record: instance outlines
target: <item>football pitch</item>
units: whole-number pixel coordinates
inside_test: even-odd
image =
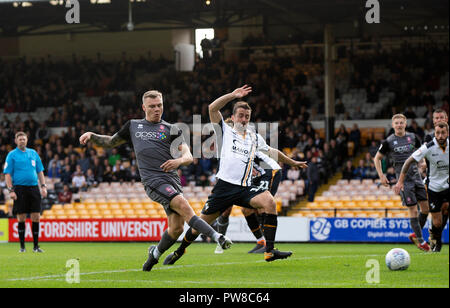
[[[355,287],[360,288],[387,287],[392,288],[449,288],[449,246],[445,244],[441,253],[426,253],[419,251],[414,245],[394,244],[277,244],[279,250],[290,250],[294,252],[291,258],[268,263],[263,260],[263,255],[247,254],[254,245],[249,243],[234,244],[230,250],[226,250],[223,254],[214,254],[215,244],[197,243],[191,246],[188,251],[175,265],[167,266],[161,265],[169,252],[165,253],[151,272],[141,272],[142,264],[146,260],[149,243],[42,243],[41,247],[46,251],[42,254],[32,253],[32,243],[27,243],[27,253],[20,254],[18,243],[0,244],[0,287],[28,288],[35,287],[71,288],[75,287],[92,288],[134,288],[138,287],[151,288],[341,288]],[[411,264],[408,270],[396,272],[387,270],[384,259],[386,252],[395,247],[405,248],[411,256]],[[70,283],[66,280],[76,268],[69,260],[76,260],[79,265],[79,283]],[[374,260],[379,262],[379,283],[368,283],[366,277],[375,277],[372,272],[377,270]]]

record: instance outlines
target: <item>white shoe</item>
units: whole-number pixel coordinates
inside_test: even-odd
[[[220,244],[217,244],[216,248],[214,253],[217,254],[222,254],[224,251]]]

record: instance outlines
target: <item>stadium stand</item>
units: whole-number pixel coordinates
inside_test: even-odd
[[[258,94],[249,98],[249,103],[255,107],[252,115],[255,122],[271,122],[275,115],[279,120],[279,148],[294,159],[310,161],[313,156],[317,157],[321,186],[329,188],[302,208],[298,208],[307,193],[308,182],[305,172],[290,172],[289,166],[283,166],[283,180],[277,195],[277,205],[279,213],[310,217],[401,217],[406,214],[399,204],[399,198],[370,180],[330,181],[340,174],[345,161],[354,159],[387,135],[386,127],[340,127],[336,129],[334,138],[327,143],[323,129],[314,129],[311,123],[324,118],[323,79],[323,65],[319,49],[310,53],[296,45],[288,45],[271,52],[262,47],[241,54],[239,63],[223,63],[219,60],[199,61],[192,73],[182,73],[168,69],[170,62],[162,58],[156,60],[142,55],[136,62],[124,54],[120,60],[110,62],[73,57],[72,62],[51,59],[19,59],[8,61],[0,60],[0,162],[3,166],[6,155],[14,146],[13,135],[21,129],[29,134],[29,147],[35,147],[44,162],[50,194],[43,204],[45,218],[158,217],[164,214],[160,206],[148,199],[139,181],[135,160],[129,146],[123,145],[114,152],[91,146],[80,148],[78,138],[84,132],[90,130],[109,135],[115,133],[128,119],[143,117],[138,108],[142,86],[144,72],[157,76],[153,85],[164,93],[165,101],[164,119],[170,122],[192,123],[192,114],[200,114],[203,123],[208,122],[207,104],[224,89],[231,89],[246,80]],[[410,37],[403,39],[383,39],[373,48],[361,50],[345,49],[337,64],[336,119],[349,120],[389,118],[392,112],[411,112],[414,118],[425,118],[424,130],[430,119],[430,111],[439,106],[448,111],[448,64],[444,63],[448,57],[440,56],[448,53],[448,43],[436,41],[425,49],[422,42]],[[181,178],[186,196],[196,212],[200,211],[212,188],[217,161],[201,158],[188,167],[181,168]],[[63,183],[69,184],[74,194],[71,203],[57,204],[57,194],[62,191]],[[71,182],[77,166],[81,166],[87,186],[76,189]],[[8,194],[4,194],[0,210],[8,214]],[[240,209],[234,209],[231,215],[240,215]],[[420,66],[422,62],[427,64],[427,72]],[[224,118],[230,114],[229,109],[224,112]],[[26,85],[18,89],[17,83]]]

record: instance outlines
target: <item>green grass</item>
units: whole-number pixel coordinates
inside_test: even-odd
[[[262,255],[254,255],[246,253],[254,244],[236,244],[222,255],[214,254],[215,244],[195,244],[190,247],[187,254],[173,266],[163,266],[162,262],[168,251],[150,273],[142,272],[141,267],[146,258],[148,243],[42,243],[45,254],[35,254],[31,252],[31,243],[27,245],[28,251],[24,254],[18,254],[18,243],[0,244],[0,287],[114,287],[211,288],[241,288],[358,287],[416,287],[424,288],[449,287],[449,245],[445,245],[441,254],[423,253],[411,245],[387,244],[277,244],[279,250],[290,250],[294,252],[292,258],[269,263],[265,262]],[[385,253],[396,246],[408,250],[411,256],[411,265],[408,270],[400,272],[389,271],[384,262]],[[66,282],[66,262],[70,259],[78,259],[80,266],[80,284],[70,284]],[[380,265],[380,284],[367,284],[366,279],[367,268],[365,263],[370,259],[378,260]]]

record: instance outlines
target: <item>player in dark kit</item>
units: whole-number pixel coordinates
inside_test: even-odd
[[[404,187],[400,194],[403,205],[407,207],[409,211],[411,226],[414,232],[408,238],[420,249],[426,251],[430,250],[428,243],[423,239],[422,230],[426,222],[429,212],[427,193],[421,177],[416,163],[409,168],[405,181]],[[386,139],[380,147],[374,159],[375,165],[382,185],[389,186],[389,182],[382,171],[381,162],[384,156],[390,154],[393,160],[397,179],[399,178],[401,170],[405,161],[413,154],[416,149],[420,148],[421,143],[418,137],[414,134],[406,132],[406,126],[407,120],[405,116],[401,114],[397,114],[392,117],[392,126],[395,132]],[[419,216],[417,208],[417,203],[419,204],[421,212]]]
[[[212,227],[196,215],[187,200],[183,197],[180,180],[176,171],[178,167],[191,164],[193,159],[188,146],[185,142],[180,129],[173,125],[161,120],[163,112],[163,98],[160,92],[152,90],[145,93],[142,99],[142,107],[145,113],[145,119],[130,120],[113,136],[98,135],[88,131],[80,137],[80,144],[86,144],[89,140],[99,146],[110,148],[116,147],[127,142],[131,142],[135,151],[139,170],[146,193],[150,198],[163,206],[168,218],[168,228],[164,233],[161,240],[157,246],[150,246],[148,258],[143,267],[143,271],[150,271],[154,265],[158,263],[159,257],[174,244],[183,231],[184,222],[197,231],[206,235],[221,245],[223,249],[228,249],[232,243],[228,238],[214,231]],[[181,153],[181,157],[174,159],[171,153]]]

